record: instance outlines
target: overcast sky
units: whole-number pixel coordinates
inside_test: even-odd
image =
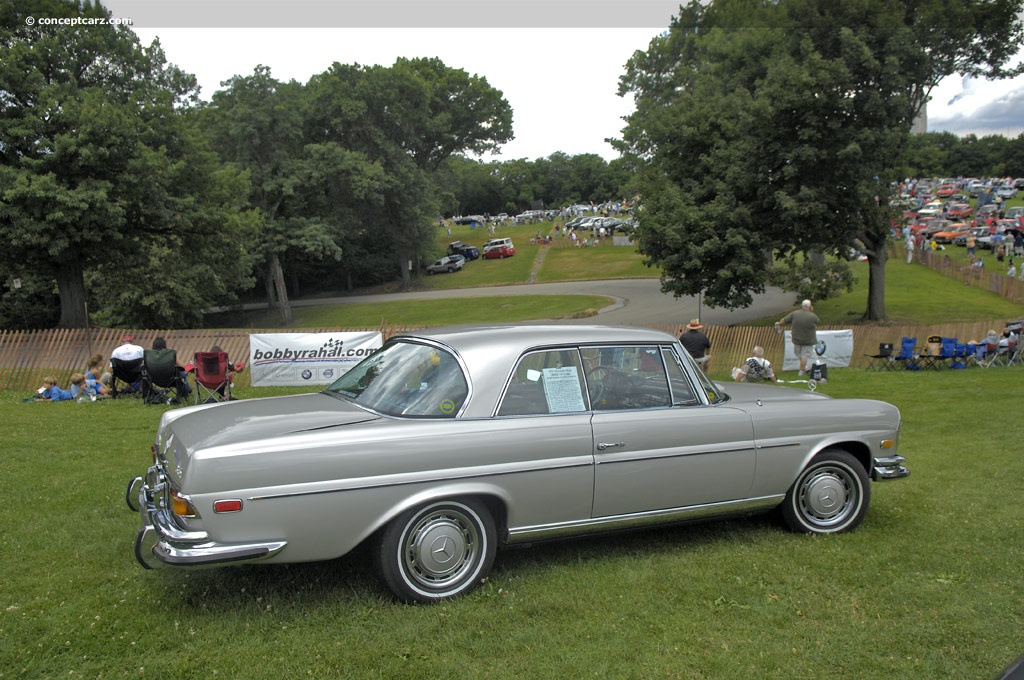
[[[646,49],[651,39],[665,29],[680,0],[172,0],[105,0],[114,17],[129,18],[144,45],[158,37],[170,62],[197,76],[205,100],[230,76],[251,74],[257,65],[267,65],[276,79],[306,81],[335,62],[390,65],[399,57],[438,57],[448,66],[482,76],[501,92],[512,107],[515,139],[502,147],[499,159],[538,159],[560,150],[568,154],[596,153],[610,160],[617,155],[603,139],[620,136],[624,116],[632,111],[633,99],[617,97],[618,80],[631,53]],[[941,82],[928,106],[928,130],[959,134],[1000,134],[1012,138],[1024,132],[1024,78],[993,82],[953,77]]]

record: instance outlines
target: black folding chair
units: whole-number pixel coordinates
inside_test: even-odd
[[[110,362],[111,368],[111,383],[110,390],[112,398],[116,398],[121,394],[129,394],[138,395],[143,373],[143,358],[126,360],[111,358]],[[119,382],[126,386],[121,389],[117,388]]]
[[[182,369],[178,366],[176,352],[172,349],[149,349],[144,351],[141,385],[142,395],[146,404],[164,404],[179,403],[184,401],[189,391],[185,379],[181,376]],[[175,390],[172,397],[171,390]]]
[[[878,354],[870,355],[866,355],[870,360],[868,366],[868,370],[883,371],[893,370],[895,366],[893,355],[893,343],[879,343]]]

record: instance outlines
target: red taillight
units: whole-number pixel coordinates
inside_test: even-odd
[[[226,513],[241,512],[243,505],[241,499],[227,499],[225,500],[219,500],[215,501],[213,506],[216,513]]]

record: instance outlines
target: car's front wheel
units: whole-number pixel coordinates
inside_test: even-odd
[[[406,602],[434,602],[458,596],[476,588],[489,573],[496,551],[496,534],[494,522],[484,504],[471,500],[445,500],[431,503],[405,512],[389,524],[382,532],[376,556],[377,567],[386,585],[398,598]]]
[[[862,521],[868,509],[870,500],[870,483],[865,469],[851,454],[842,450],[829,450],[818,454],[800,474],[790,489],[781,507],[782,517],[790,529],[804,533],[827,534],[848,531],[858,526]]]

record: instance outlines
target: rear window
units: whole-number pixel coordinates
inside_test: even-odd
[[[387,415],[410,417],[455,418],[461,410],[468,395],[468,385],[460,363],[450,352],[440,347],[408,341],[397,341],[386,345],[382,349],[355,366],[326,388],[325,392],[339,396],[370,410]]]

